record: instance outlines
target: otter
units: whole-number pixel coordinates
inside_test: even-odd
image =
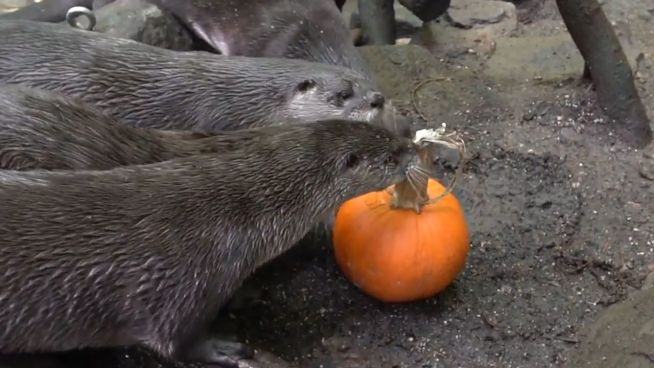
[[[206,43],[210,49],[224,55],[237,56],[294,58],[352,68],[372,80],[369,70],[353,43],[350,31],[335,2],[320,0],[231,0],[147,0],[153,4],[170,12],[198,38]],[[71,16],[66,17],[66,10],[75,7],[98,9],[98,5],[89,0],[45,0],[51,10],[39,12],[31,8],[43,8],[44,5],[32,5],[18,11],[30,15],[16,14],[9,18],[15,20],[63,21],[64,17],[70,25],[77,27]],[[90,20],[95,16],[90,12],[81,13]]]
[[[234,150],[241,145],[260,138],[261,132],[255,129],[245,129],[212,133],[196,131],[172,131],[129,127],[119,122],[96,108],[77,99],[54,92],[20,85],[0,85],[0,169],[8,169],[21,171],[38,169],[49,170],[104,170],[122,166],[154,163],[197,154],[218,153]],[[286,128],[282,125],[268,127],[267,132],[274,134]]]
[[[0,83],[19,84],[47,89],[76,97],[99,108],[118,120],[130,126],[167,129],[214,131],[273,125],[280,121],[297,122],[312,120],[339,119],[387,124],[384,95],[376,90],[365,77],[347,68],[299,60],[232,56],[223,56],[200,51],[172,51],[128,40],[57,24],[27,21],[0,21]]]
[[[0,171],[0,248],[2,293],[0,299],[0,354],[70,351],[74,349],[134,346],[144,347],[161,356],[184,362],[199,362],[228,366],[222,355],[213,354],[212,340],[201,340],[204,327],[236,288],[256,269],[287,250],[309,232],[312,227],[346,200],[370,191],[382,189],[402,180],[416,167],[418,158],[413,141],[364,122],[324,121],[314,123],[294,124],[272,134],[261,128],[261,137],[227,153],[198,155],[153,164],[130,166],[100,171]]]
[[[373,80],[367,65],[353,43],[351,33],[335,2],[326,0],[147,0],[175,16],[197,36],[222,55],[300,59],[350,68]]]

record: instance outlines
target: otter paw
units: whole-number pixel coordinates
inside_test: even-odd
[[[254,350],[245,344],[215,338],[211,338],[203,341],[193,347],[186,355],[186,360],[201,362],[208,364],[215,365],[222,368],[239,368],[238,360],[250,359],[254,357]]]

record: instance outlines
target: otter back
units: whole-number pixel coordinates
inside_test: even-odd
[[[261,135],[281,131],[283,127],[270,127],[263,133],[255,128],[210,134],[186,131],[171,131],[137,128],[124,125],[90,105],[82,102],[75,98],[48,91],[17,85],[0,85],[0,169],[26,170],[39,169],[51,170],[108,169],[120,166],[154,163],[171,159],[199,154],[230,152],[249,140],[259,139]]]
[[[214,49],[225,55],[290,58],[343,66],[353,69],[372,79],[369,69],[352,42],[350,32],[336,4],[328,0],[240,0],[236,1],[172,0],[151,0],[156,4],[175,15]]]
[[[193,52],[172,51],[106,35],[72,28],[58,24],[23,21],[2,21],[0,27],[0,82],[40,87],[76,97],[99,108],[123,123],[134,126],[167,129],[201,129],[209,131],[255,126],[274,125],[279,122],[306,121],[328,119],[341,119],[357,121],[375,121],[382,116],[383,101],[365,77],[347,68],[288,59],[236,57],[224,56],[199,51]]]

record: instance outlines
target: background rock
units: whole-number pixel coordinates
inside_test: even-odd
[[[601,313],[598,319],[580,333],[585,338],[579,349],[571,355],[566,368],[581,368],[585,367],[600,368],[651,368],[654,364],[654,313],[654,288],[648,286],[642,290],[634,293],[626,300],[610,307]]]
[[[550,81],[562,80],[568,78],[578,78],[582,75],[584,64],[583,59],[569,34],[563,34],[547,37],[502,38],[497,40],[495,52],[486,64],[486,73],[495,78],[520,80],[531,79]]]

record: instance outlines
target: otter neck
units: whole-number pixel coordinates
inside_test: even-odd
[[[202,187],[193,188],[192,193],[209,193],[188,202],[188,213],[195,218],[201,219],[185,230],[190,234],[211,234],[202,252],[201,262],[206,262],[202,268],[208,270],[215,270],[211,278],[218,281],[227,273],[246,277],[262,264],[284,252],[299,241],[330,210],[336,207],[342,200],[340,192],[326,193],[325,188],[333,187],[326,177],[321,177],[319,169],[312,173],[306,172],[308,180],[297,180],[289,185],[288,177],[297,176],[297,167],[286,169],[271,165],[253,180],[236,183],[217,183],[208,179]],[[224,175],[225,167],[213,172],[208,164],[196,166],[207,179]],[[230,177],[242,177],[247,174],[251,175],[252,167],[246,169],[251,173],[245,173],[238,162],[231,169]],[[221,205],[220,215],[213,217],[205,214],[215,212],[216,203]],[[184,190],[177,188],[170,191],[170,195],[179,196]],[[235,234],[223,244],[225,231]],[[229,204],[225,205],[225,193],[229,193]],[[186,187],[189,183],[180,177]]]

